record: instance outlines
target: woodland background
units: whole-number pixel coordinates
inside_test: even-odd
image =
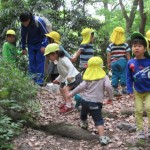
[[[80,34],[83,28],[88,27],[95,29],[95,40],[94,45],[95,55],[98,55],[102,57],[104,61],[104,65],[106,65],[106,55],[105,50],[109,43],[109,38],[112,31],[116,26],[121,26],[125,29],[127,42],[130,42],[130,34],[135,31],[138,31],[145,35],[146,31],[150,29],[150,0],[0,0],[0,57],[2,46],[5,40],[5,34],[8,29],[14,29],[17,33],[17,46],[20,50],[20,27],[19,16],[20,12],[27,10],[32,12],[41,14],[48,18],[52,24],[54,30],[60,32],[62,45],[72,54],[76,52],[80,44],[82,39]],[[30,149],[27,146],[33,147],[31,149],[38,149],[36,146],[47,144],[54,149],[64,149],[60,146],[63,142],[65,147],[70,149],[69,143],[72,143],[71,146],[74,145],[73,150],[77,149],[101,149],[100,145],[94,148],[93,143],[81,141],[82,142],[72,141],[65,145],[68,140],[63,139],[51,136],[47,136],[32,129],[33,128],[41,128],[34,123],[38,120],[41,123],[57,122],[59,120],[65,121],[76,126],[79,119],[79,112],[67,116],[63,116],[58,113],[56,108],[61,100],[60,95],[54,96],[53,94],[41,89],[32,83],[30,79],[26,75],[26,59],[22,58],[19,65],[19,69],[9,64],[7,64],[0,59],[0,149],[4,150],[7,149],[21,149],[25,150],[25,148],[20,148],[20,146],[26,143],[26,149]],[[110,113],[116,113],[115,119],[111,117],[106,117],[106,124],[109,132],[113,133],[113,143],[107,148],[110,149],[116,144],[116,149],[127,149],[124,142],[126,138],[134,138],[133,134],[119,133],[118,129],[114,129],[114,126],[120,122],[124,122],[124,120],[129,123],[134,123],[134,117],[131,112],[131,116],[127,118],[121,116],[122,105],[126,108],[133,108],[133,101],[131,102],[128,96],[120,98],[120,101],[116,100],[112,106],[106,106],[105,109],[111,111]],[[91,122],[90,131],[95,133],[95,128]],[[17,136],[23,131],[23,137],[17,138]],[[23,128],[24,126],[32,128],[27,129]],[[94,14],[92,8],[94,8],[95,12]],[[13,141],[14,137],[18,139]],[[46,147],[40,149],[46,150]],[[49,113],[49,107],[51,110]],[[98,145],[97,141],[95,144]],[[105,98],[107,99],[107,94]],[[128,111],[130,115],[130,111]]]

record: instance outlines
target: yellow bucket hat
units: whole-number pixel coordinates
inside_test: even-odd
[[[60,34],[58,32],[54,31],[51,32],[47,34],[45,34],[46,36],[51,38],[58,44],[62,43],[60,41]]]
[[[88,81],[98,80],[104,78],[106,74],[104,70],[102,68],[103,64],[103,60],[99,57],[97,56],[93,56],[95,57],[91,57],[88,61],[88,66],[83,76],[83,80],[90,80]]]
[[[149,42],[150,40],[150,31],[149,29],[146,33],[146,37]]]
[[[122,44],[125,42],[125,32],[123,28],[121,27],[116,27],[113,31],[110,37],[110,41],[115,44],[117,45]]]
[[[94,31],[95,30],[88,28],[86,28],[82,30],[81,34],[83,38],[83,39],[81,43],[82,44],[89,44],[92,31],[93,33]]]
[[[7,30],[6,35],[16,35],[15,31],[10,29],[11,30]]]
[[[53,52],[59,51],[60,49],[59,48],[59,44],[55,43],[50,43],[52,44],[47,45],[45,49],[44,56],[45,56]]]

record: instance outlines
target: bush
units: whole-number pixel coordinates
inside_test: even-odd
[[[0,149],[12,149],[13,145],[9,143],[12,137],[19,134],[20,129],[21,125],[20,123],[16,123],[12,122],[12,119],[6,116],[2,115],[0,115]]]
[[[37,88],[36,87],[33,83],[30,78],[26,77],[24,73],[14,66],[15,65],[8,64],[0,60],[0,149],[8,148],[12,146],[8,143],[12,137],[16,135],[20,129],[21,124],[20,120],[28,121],[34,118],[36,114],[36,117],[39,111],[39,104],[35,101],[36,97]],[[18,118],[16,117],[19,116]],[[18,121],[19,118],[19,123]]]

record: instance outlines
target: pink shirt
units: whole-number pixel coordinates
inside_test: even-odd
[[[113,93],[111,83],[107,75],[102,79],[93,81],[85,81],[85,80],[78,86],[73,90],[71,92],[72,95],[74,95],[78,93],[82,92],[81,95],[84,100],[91,102],[103,102],[104,94],[105,89],[108,93],[109,99],[112,100],[113,100]]]

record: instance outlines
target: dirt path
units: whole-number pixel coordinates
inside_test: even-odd
[[[147,148],[138,147],[129,148],[129,144],[126,143],[135,143],[136,139],[135,138],[135,132],[130,133],[129,131],[122,129],[121,131],[117,126],[123,123],[126,123],[130,125],[135,124],[134,116],[132,114],[128,117],[124,116],[126,115],[121,115],[121,111],[127,109],[133,109],[134,104],[134,100],[129,98],[126,94],[126,96],[124,96],[119,99],[115,99],[113,103],[113,105],[105,105],[103,108],[104,110],[116,115],[118,117],[114,118],[111,118],[105,117],[105,132],[111,139],[111,143],[108,145],[103,147],[99,144],[98,140],[87,141],[77,140],[61,137],[57,135],[49,135],[43,132],[35,130],[28,128],[29,129],[24,129],[22,134],[14,139],[14,143],[15,147],[14,150],[130,150],[135,150],[133,149],[139,150],[143,150],[147,149],[148,150]],[[59,109],[58,107],[62,101],[62,97],[58,93],[53,94],[41,89],[37,97],[41,104],[41,111],[40,115],[39,122],[43,124],[48,124],[52,122],[59,122],[64,121],[73,125],[78,126],[80,121],[79,116],[80,118],[80,112],[78,111],[73,111],[73,112],[66,115],[62,114],[59,113]],[[89,124],[89,128],[88,129],[91,133],[92,134],[97,134],[94,124],[91,117],[89,116],[88,120]],[[144,122],[146,128],[147,126],[147,120],[145,117]],[[105,100],[108,97],[106,96]]]

